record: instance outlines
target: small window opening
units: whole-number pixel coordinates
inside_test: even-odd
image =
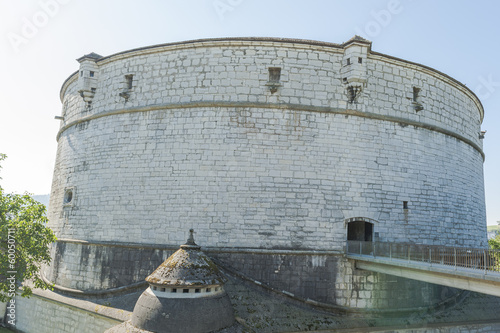
[[[408,201],[403,201],[403,209],[408,209]]]
[[[348,81],[346,77],[344,77],[343,80],[344,83],[347,83]]]
[[[80,76],[83,77],[83,71],[80,71]]]
[[[420,90],[420,88],[414,87],[413,88],[413,102],[417,102],[419,98]]]
[[[206,292],[211,292],[211,288],[206,288]]]
[[[202,291],[199,289],[195,289],[195,293],[199,293]]]
[[[73,197],[73,190],[71,189],[67,189],[64,194],[63,204],[68,205],[72,203]]]
[[[280,79],[281,69],[280,67],[271,67],[267,70],[269,70],[269,82],[274,83],[279,83]]]
[[[166,290],[166,288],[161,288],[160,291],[165,292]]]
[[[351,65],[351,61],[350,58],[347,58],[347,65]]]
[[[96,92],[96,88],[91,88],[91,92],[94,93]]]
[[[362,64],[362,57],[358,57],[358,63]]]
[[[217,287],[216,286],[215,291],[218,291],[219,289],[219,287]]]
[[[90,71],[90,77],[94,77],[94,71]]]
[[[189,293],[189,289],[183,289],[183,293]]]
[[[152,287],[153,290],[157,290],[157,287],[155,286]]]
[[[126,82],[127,86],[127,89],[132,89],[133,83],[133,75],[129,74],[131,75],[125,75]]]
[[[177,289],[176,288],[172,288],[174,289],[171,289],[172,294],[173,293],[177,293]]]

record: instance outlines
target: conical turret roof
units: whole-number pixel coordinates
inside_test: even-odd
[[[150,275],[146,279],[147,282],[155,285],[172,286],[221,285],[227,282],[211,259],[203,253],[198,245],[194,242],[193,229],[191,229],[188,241],[178,250],[168,258]]]

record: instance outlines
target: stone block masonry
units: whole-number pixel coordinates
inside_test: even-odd
[[[30,298],[23,298],[19,297],[16,301],[18,308],[16,330],[29,333],[52,333],[56,332],[61,333],[88,333],[103,332],[109,328],[121,322],[120,321],[95,313],[97,310],[93,313],[80,307],[66,304],[34,295]]]
[[[46,277],[64,287],[85,290],[114,288],[140,280],[146,269],[145,260],[130,257],[140,250],[111,250],[88,247],[85,242],[118,246],[130,243],[140,244],[159,246],[176,246],[184,241],[187,230],[193,227],[200,245],[216,249],[238,249],[342,252],[347,237],[363,237],[367,240],[477,247],[486,246],[482,141],[479,137],[484,108],[472,91],[452,78],[425,66],[371,51],[371,42],[356,37],[343,44],[271,38],[241,38],[202,40],[153,46],[103,57],[93,53],[78,59],[81,68],[64,82],[61,92],[63,107],[49,211],[49,224],[63,242],[53,249],[53,266],[45,270]],[[401,306],[399,300],[389,301],[389,289],[360,290],[357,295],[347,297],[342,290],[352,290],[357,277],[345,260],[327,259],[330,270],[304,275],[304,281],[290,280],[287,289],[353,308]],[[242,271],[250,257],[236,258],[227,261]],[[265,283],[274,283],[270,266],[261,269]],[[286,257],[300,271],[308,262]],[[420,301],[432,303],[433,290]],[[318,283],[323,273],[331,283]],[[347,274],[346,282],[339,282]]]

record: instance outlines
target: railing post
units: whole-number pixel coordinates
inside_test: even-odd
[[[377,243],[373,242],[373,257],[376,258],[376,244]]]
[[[456,248],[454,248],[454,268],[456,272],[457,269],[457,259]]]
[[[362,242],[359,242],[359,253],[361,256],[362,252]]]
[[[392,261],[392,243],[389,243],[390,260]]]
[[[432,249],[429,245],[429,259],[430,265],[432,268]]]
[[[410,260],[411,254],[410,256],[411,249],[411,245],[408,245],[408,262],[410,262]]]
[[[484,275],[488,274],[487,273],[486,264],[486,250],[483,250],[483,259],[484,271]]]

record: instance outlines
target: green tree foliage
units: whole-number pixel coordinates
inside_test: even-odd
[[[47,220],[45,206],[31,198],[30,194],[6,194],[0,185],[0,301],[5,301],[11,299],[17,294],[28,298],[32,293],[31,287],[46,289],[52,287],[41,279],[39,273],[41,265],[50,263],[49,245],[57,240],[52,231],[46,225]],[[6,158],[6,154],[0,154],[0,162]],[[30,286],[22,282],[30,281]]]
[[[490,249],[493,249],[500,250],[500,234],[498,234],[493,238],[488,240],[488,242]]]

